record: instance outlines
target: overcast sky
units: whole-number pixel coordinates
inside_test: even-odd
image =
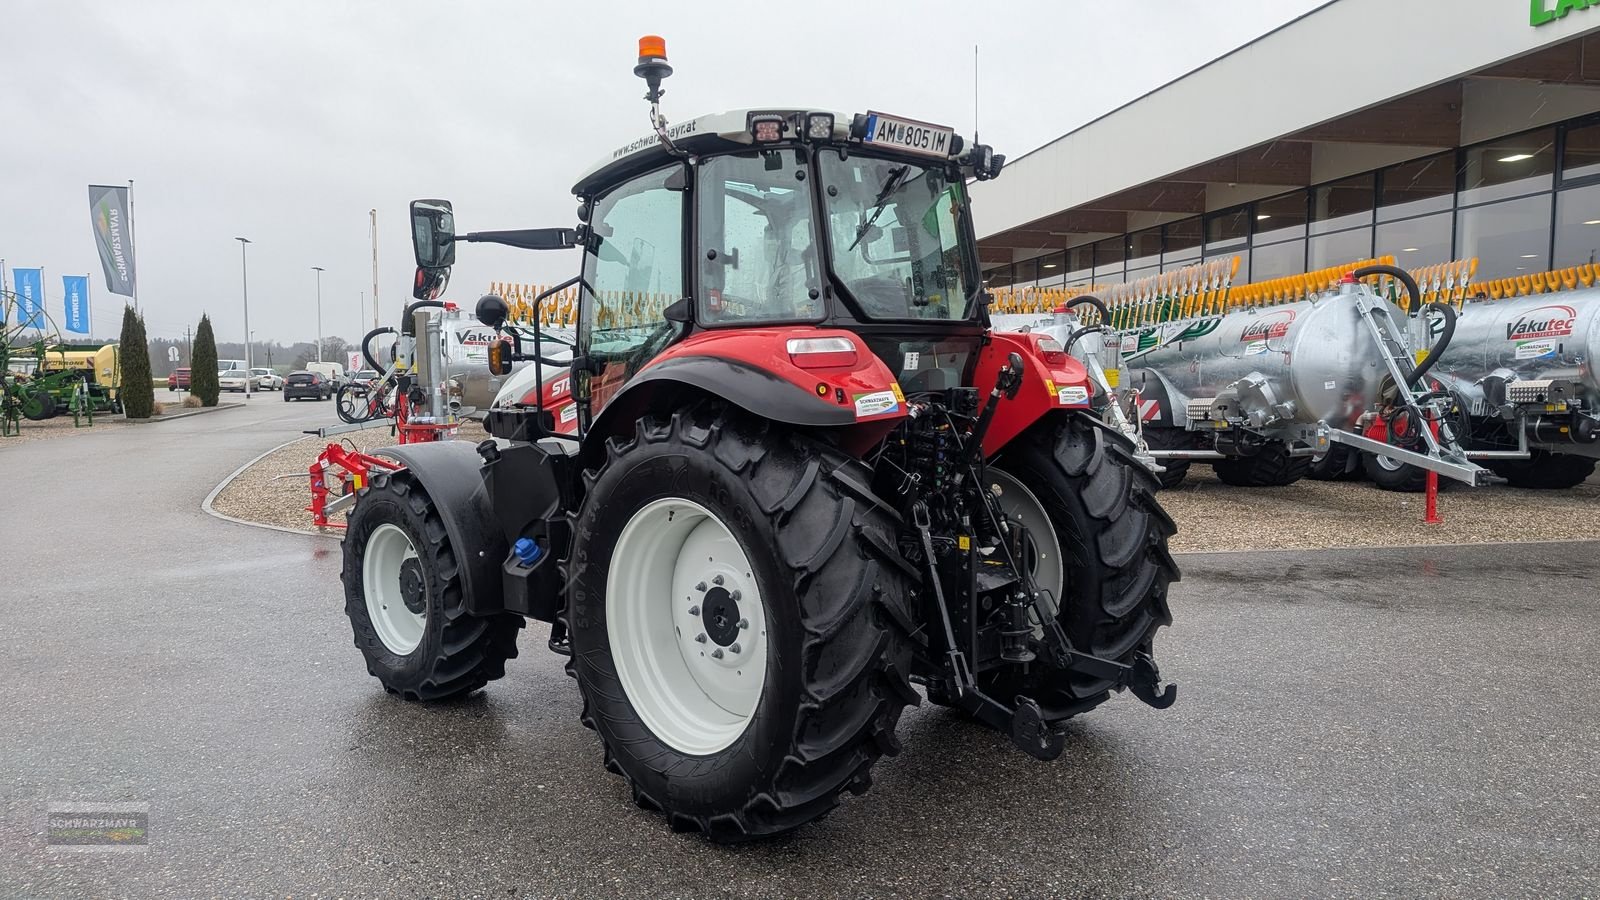
[[[258,340],[311,340],[315,335],[315,265],[322,265],[323,332],[354,339],[372,325],[368,209],[377,208],[382,323],[395,325],[412,273],[405,204],[419,196],[451,198],[461,230],[576,225],[570,186],[589,164],[646,129],[642,83],[631,74],[639,34],[665,35],[676,74],[666,83],[665,114],[673,123],[723,109],[783,104],[861,111],[870,107],[972,131],[972,45],[981,44],[981,131],[984,141],[1015,157],[1322,4],[1325,0],[1217,0],[994,2],[641,3],[543,3],[526,0],[250,2],[7,0],[0,60],[0,203],[0,256],[10,268],[44,266],[51,314],[60,316],[61,274],[90,273],[96,334],[115,335],[123,300],[106,293],[92,239],[86,184],[134,182],[139,297],[152,336],[178,336],[206,310],[224,341],[242,339],[240,246],[233,237],[249,237],[250,326]],[[576,255],[462,245],[448,297],[469,303],[495,280],[554,283],[576,273]]]

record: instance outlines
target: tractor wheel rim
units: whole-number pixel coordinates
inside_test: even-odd
[[[426,622],[426,588],[422,576],[420,560],[409,535],[397,525],[386,523],[379,526],[369,535],[363,562],[363,592],[369,618],[379,639],[388,650],[399,656],[409,655],[421,644]]]
[[[1379,467],[1388,472],[1396,472],[1400,470],[1404,464],[1397,460],[1391,457],[1378,454],[1375,458]]]
[[[986,475],[990,490],[996,494],[1001,508],[1008,518],[1019,521],[1027,530],[1022,559],[1017,562],[1029,570],[1037,587],[1047,593],[1046,605],[1054,614],[1059,612],[1062,593],[1065,588],[1065,561],[1059,539],[1041,502],[1031,491],[1016,478],[997,468],[988,467]],[[1035,623],[1037,632],[1042,636],[1042,628]]]
[[[731,530],[705,506],[682,498],[664,498],[647,504],[632,516],[621,532],[610,562],[605,609],[610,648],[617,675],[629,703],[650,732],[674,750],[690,755],[713,755],[738,741],[757,712],[765,683],[768,649],[766,609],[748,558]]]

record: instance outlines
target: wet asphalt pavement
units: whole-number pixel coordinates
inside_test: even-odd
[[[535,625],[504,680],[464,701],[432,709],[392,699],[365,672],[341,610],[336,543],[220,522],[198,510],[209,489],[244,461],[332,415],[327,404],[285,404],[273,395],[241,409],[0,449],[0,637],[0,896],[994,896],[1562,896],[1600,895],[1600,616],[1593,571],[1600,543],[1188,556],[1172,601],[1177,623],[1157,644],[1164,671],[1182,684],[1178,706],[1158,713],[1125,696],[1072,723],[1065,757],[1042,764],[1011,748],[1007,740],[930,706],[908,711],[900,728],[906,751],[876,767],[874,790],[791,837],[731,850],[668,831],[661,817],[634,808],[619,778],[603,772],[597,739],[577,722],[577,694]],[[50,801],[147,801],[151,836],[147,852],[84,854],[43,847],[44,810]]]

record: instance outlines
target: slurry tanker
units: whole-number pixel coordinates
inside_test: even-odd
[[[1141,433],[1144,456],[1162,469],[1157,476],[1167,488],[1181,483],[1193,461],[1210,462],[1224,483],[1254,486],[1285,485],[1304,477],[1313,461],[1339,446],[1387,454],[1391,459],[1471,484],[1480,484],[1489,473],[1467,458],[1449,416],[1451,397],[1425,388],[1423,379],[1449,345],[1456,311],[1448,302],[1427,301],[1410,276],[1384,259],[1251,285],[1231,285],[1238,261],[1218,260],[1075,298],[1077,313],[1037,327],[1082,355],[1093,354],[1085,333],[1102,330],[1112,351],[1098,354],[1110,424],[1127,423]],[[1401,426],[1393,443],[1374,424]],[[1030,299],[1009,300],[1025,316]],[[1404,288],[1404,306],[1388,299]],[[1430,423],[1427,429],[1407,427],[1409,422]]]

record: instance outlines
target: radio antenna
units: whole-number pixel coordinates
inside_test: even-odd
[[[978,121],[979,105],[979,45],[975,43],[974,48],[974,120],[973,141],[974,145],[979,143]]]

